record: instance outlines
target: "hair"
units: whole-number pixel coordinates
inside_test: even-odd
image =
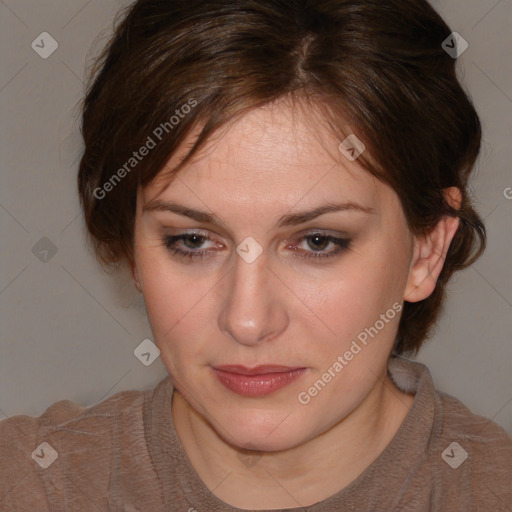
[[[250,111],[284,98],[321,109],[329,129],[340,138],[353,131],[367,148],[357,161],[365,170],[394,189],[400,199],[411,234],[426,235],[445,214],[461,219],[435,288],[430,297],[415,303],[405,302],[393,353],[399,355],[417,352],[437,320],[444,302],[446,284],[454,272],[472,264],[486,248],[485,226],[472,204],[467,183],[481,146],[481,126],[475,108],[456,77],[455,60],[441,47],[452,31],[426,0],[138,0],[125,10],[114,25],[114,34],[92,67],[82,107],[82,131],[85,147],[79,166],[78,187],[90,243],[99,262],[108,267],[124,262],[133,265],[133,239],[137,191],[151,183],[190,132],[199,125],[201,129],[186,157],[169,174],[171,179],[219,128]],[[442,191],[448,187],[458,187],[463,195],[458,209],[448,203]]]

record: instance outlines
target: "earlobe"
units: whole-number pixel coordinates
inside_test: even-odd
[[[409,274],[404,294],[404,300],[410,302],[417,302],[429,297],[434,290],[439,276],[443,267],[450,244],[459,226],[459,217],[443,216],[432,231],[423,237],[415,237],[413,253]],[[445,196],[448,202],[458,209],[461,203],[460,191],[454,187],[445,190]]]

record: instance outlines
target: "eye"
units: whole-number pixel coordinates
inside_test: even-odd
[[[307,259],[312,258],[318,259],[323,258],[333,258],[351,247],[351,242],[349,239],[337,237],[320,232],[317,232],[300,237],[299,241],[301,245],[306,243],[307,247],[314,249],[311,251],[297,248],[299,244],[288,246],[298,257]],[[223,245],[209,238],[207,234],[203,232],[187,232],[179,235],[167,236],[163,237],[163,243],[169,252],[180,260],[189,261],[200,260],[217,251],[212,249],[206,250],[199,250],[206,241],[210,241],[222,249]],[[334,249],[329,251],[324,250],[330,246]]]
[[[313,251],[300,251],[304,253],[299,257],[306,258],[330,258],[338,255],[344,251],[350,248],[351,244],[350,240],[346,238],[335,237],[321,232],[310,234],[304,236],[299,240],[303,240],[302,244],[306,243],[306,246],[313,249]],[[328,245],[334,246],[334,249],[330,251],[325,251],[325,248],[330,246]],[[294,245],[291,250],[297,251],[297,245]]]
[[[194,250],[200,248],[207,239],[213,242],[205,233],[191,232],[178,235],[164,237],[163,242],[167,249],[179,259],[190,261],[197,259],[201,259],[211,252],[207,250],[200,251]],[[177,246],[178,242],[185,246],[185,250]],[[222,245],[217,243],[217,247]]]

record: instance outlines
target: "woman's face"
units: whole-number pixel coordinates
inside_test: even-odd
[[[138,193],[135,229],[135,275],[140,283],[154,337],[164,363],[179,391],[228,443],[264,450],[289,449],[321,434],[359,407],[384,373],[394,341],[409,274],[413,244],[398,197],[391,188],[378,181],[338,150],[339,144],[321,124],[281,103],[246,114],[206,148],[161,194],[157,194],[158,181]],[[170,203],[189,213],[200,210],[216,218],[210,219],[176,213]],[[343,206],[318,216],[307,214],[328,204]],[[186,152],[182,148],[167,164],[173,167]],[[257,368],[262,365],[276,365],[280,368]],[[231,364],[246,368],[227,368]]]

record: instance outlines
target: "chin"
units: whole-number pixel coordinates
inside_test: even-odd
[[[258,413],[258,417],[247,414],[237,418],[235,423],[232,415],[228,416],[224,421],[219,423],[223,428],[216,429],[217,433],[228,443],[238,448],[248,450],[273,452],[291,449],[301,444],[307,440],[308,436],[304,429],[304,421],[287,421],[293,417],[293,413],[287,418],[286,414],[281,414],[276,418],[276,414],[270,414],[267,416]]]
[[[250,451],[271,452],[280,452],[292,449],[302,444],[305,440],[300,436],[284,436],[278,439],[273,439],[261,437],[248,436],[246,431],[239,436],[234,436],[224,440],[238,449]]]

